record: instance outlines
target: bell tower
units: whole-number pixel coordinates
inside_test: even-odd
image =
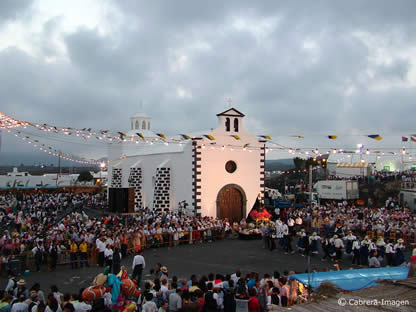
[[[225,132],[230,134],[231,135],[238,135],[242,128],[242,122],[245,115],[234,108],[231,108],[221,113],[217,114],[217,116],[219,120],[219,128],[223,130]]]
[[[151,129],[151,117],[143,113],[137,113],[130,117],[131,123],[131,130],[138,131],[136,132],[150,131]]]

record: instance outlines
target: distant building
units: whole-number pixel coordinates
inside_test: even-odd
[[[156,210],[165,210],[176,209],[180,206],[187,206],[193,212],[199,215],[226,218],[237,220],[247,216],[259,193],[263,196],[264,192],[264,180],[265,142],[245,130],[243,123],[245,115],[235,109],[231,108],[217,115],[219,124],[216,129],[190,135],[189,139],[175,142],[150,144],[151,140],[159,137],[151,131],[150,117],[141,113],[130,117],[130,127],[125,141],[110,143],[108,155],[108,179],[110,203],[119,197],[117,189],[131,188],[130,195],[136,210],[146,206]]]
[[[60,174],[54,173],[39,175],[32,175],[25,171],[19,171],[18,168],[13,168],[13,172],[9,172],[5,175],[0,175],[0,189],[21,188],[42,188],[65,187],[79,185],[77,181],[79,174]],[[105,185],[107,177],[107,172],[101,172],[103,173],[92,174],[96,179],[100,178],[100,181]],[[93,185],[93,182],[88,182],[82,185]]]
[[[339,153],[335,154],[330,154],[327,163],[327,173],[330,175],[335,175],[340,177],[363,176],[371,175],[375,171],[398,172],[407,170],[416,169],[416,161],[412,160],[409,160],[409,157],[402,157],[402,155],[382,155],[369,154],[371,155],[363,154],[362,155],[356,154],[344,154]]]

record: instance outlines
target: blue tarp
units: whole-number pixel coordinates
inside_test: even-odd
[[[311,288],[315,289],[318,288],[322,281],[327,281],[332,282],[342,289],[352,291],[372,287],[378,285],[375,280],[382,280],[391,279],[395,280],[406,279],[408,274],[408,267],[387,267],[385,268],[359,269],[353,270],[345,270],[325,272],[310,273]],[[306,285],[308,284],[308,276],[307,272],[302,274],[296,274],[289,277],[290,279],[294,279]]]

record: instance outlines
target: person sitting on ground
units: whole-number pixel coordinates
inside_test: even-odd
[[[373,251],[371,254],[371,255],[369,259],[369,267],[372,268],[379,268],[381,266],[380,262],[377,257],[377,251]]]

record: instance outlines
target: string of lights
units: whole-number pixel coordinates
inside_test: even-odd
[[[70,127],[59,127],[45,123],[33,123],[25,121],[21,121],[1,113],[0,114],[0,128],[5,128],[9,131],[16,130],[19,135],[23,134],[25,138],[29,139],[33,141],[41,138],[61,143],[78,144],[86,146],[104,146],[100,143],[108,143],[114,144],[121,143],[131,143],[136,145],[143,146],[158,144],[163,144],[167,146],[174,144],[182,145],[194,139],[202,139],[201,147],[205,148],[234,151],[242,150],[250,152],[263,149],[262,144],[255,144],[255,146],[248,144],[239,144],[240,137],[233,135],[227,137],[233,137],[237,140],[235,144],[217,144],[216,139],[209,135],[201,135],[197,137],[192,137],[182,134],[180,139],[173,137],[167,138],[162,134],[157,134],[159,137],[146,138],[139,133],[135,136],[128,136],[122,132],[117,132],[118,136],[112,136],[109,129],[101,130],[94,130],[90,128],[77,129]],[[400,148],[394,147],[370,148],[363,150],[362,146],[341,148],[321,147],[292,147],[286,146],[274,141],[268,136],[259,136],[259,140],[266,144],[265,152],[283,153],[304,158],[315,157],[320,157],[325,154],[339,154],[352,155],[350,154],[374,155],[378,158],[384,156],[399,155],[408,156],[410,161],[414,157],[413,152],[416,148],[411,147],[398,149]],[[28,125],[42,131],[41,133],[32,133],[27,130]],[[381,140],[380,135],[368,135],[371,139]],[[84,138],[85,142],[74,141],[74,137]],[[87,140],[91,138],[96,138],[99,143]],[[338,136],[330,135],[332,140]],[[60,134],[64,134],[64,137],[56,137]],[[294,136],[300,138],[304,136]],[[22,129],[17,130],[18,126]]]

